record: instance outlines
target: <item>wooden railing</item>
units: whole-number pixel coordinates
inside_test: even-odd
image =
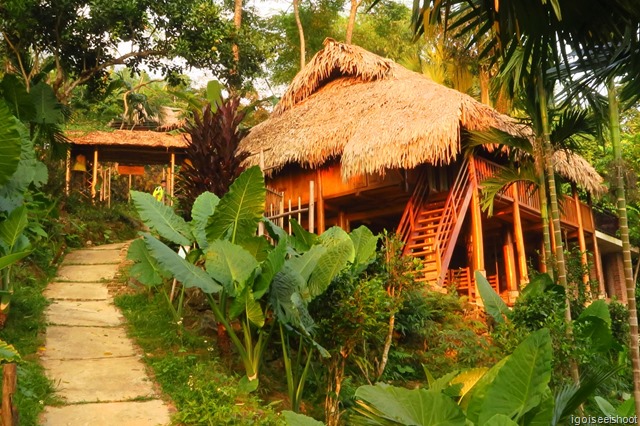
[[[315,198],[314,181],[309,181],[309,192],[310,196],[308,206],[303,207],[301,197],[299,197],[295,200],[289,199],[285,200],[285,193],[277,191],[271,188],[266,187],[266,194],[265,217],[275,223],[282,228],[286,228],[290,235],[292,232],[292,226],[290,220],[295,218],[302,226],[303,220],[303,214],[307,214],[307,228],[310,232],[314,232]]]
[[[407,243],[409,239],[412,230],[415,229],[415,223],[420,213],[421,209],[429,194],[428,174],[423,168],[418,177],[414,191],[406,206],[396,232],[401,238],[403,242]]]
[[[537,191],[530,182],[523,181],[519,181],[514,184],[516,191],[506,188],[498,192],[497,197],[505,201],[514,202],[514,193],[517,194],[519,204],[521,208],[528,209],[534,213],[540,213],[540,199]],[[486,159],[475,157],[476,175],[481,187],[482,181],[492,177],[499,173],[501,166]],[[576,226],[578,225],[578,219],[575,201],[572,197],[564,196],[561,211],[561,220],[566,223]],[[584,229],[591,231],[595,230],[591,215],[591,208],[584,203],[580,203],[580,210]]]
[[[443,284],[453,252],[455,241],[460,230],[471,198],[471,190],[468,159],[465,157],[452,188],[450,190],[444,208],[443,213],[436,232],[436,250],[438,266],[438,271],[440,271],[439,283]]]

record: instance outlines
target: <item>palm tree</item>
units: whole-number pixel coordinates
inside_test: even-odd
[[[554,179],[548,108],[549,100],[548,81],[548,69],[571,69],[575,60],[596,67],[591,61],[595,51],[607,60],[616,57],[628,55],[627,40],[636,40],[640,13],[633,2],[625,0],[587,0],[579,2],[570,0],[542,0],[538,3],[526,0],[438,0],[432,5],[430,0],[424,0],[414,6],[414,28],[417,33],[423,31],[427,22],[436,22],[445,14],[445,25],[463,34],[470,33],[477,35],[476,39],[489,32],[494,32],[481,52],[488,52],[495,48],[501,55],[503,72],[510,69],[518,73],[517,83],[524,87],[534,87],[541,132],[537,135],[542,147],[548,184],[552,221],[554,226],[556,263],[559,283],[566,286],[567,282],[558,205]],[[631,350],[633,359],[636,402],[636,411],[640,416],[640,356],[637,345],[632,345]],[[570,47],[575,54],[571,56],[566,53],[565,46]],[[635,74],[640,73],[639,68],[634,68]],[[577,380],[577,370],[573,378]]]

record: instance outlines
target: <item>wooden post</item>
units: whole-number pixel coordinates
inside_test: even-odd
[[[509,301],[514,303],[518,295],[519,289],[517,279],[515,255],[513,248],[513,239],[511,230],[507,228],[504,240],[503,249],[503,254],[505,262],[506,281]]]
[[[519,192],[518,192],[517,183],[512,185],[512,192],[514,201],[513,206],[514,231],[516,246],[520,276],[519,275],[521,285],[529,282],[528,270],[522,225],[519,204]]]
[[[472,232],[473,256],[473,265],[474,271],[479,270],[485,272],[484,252],[482,223],[478,189],[477,178],[475,170],[475,163],[473,157],[469,157],[469,173],[471,177],[471,184],[473,185],[472,192],[471,212]]]
[[[578,235],[579,247],[581,254],[581,263],[585,269],[585,273],[583,276],[583,281],[586,285],[589,281],[588,266],[587,249],[584,231],[582,215],[580,203],[577,188],[575,183],[572,183],[572,190],[576,208],[578,225]]]
[[[312,179],[309,183],[309,206],[308,217],[309,223],[308,228],[309,232],[313,233],[315,228],[314,227],[315,221],[314,223],[315,217],[315,189],[314,182]]]
[[[3,426],[12,426],[17,425],[17,411],[13,404],[13,395],[16,391],[17,379],[17,365],[14,363],[3,364],[2,406],[1,417]]]
[[[108,206],[110,209],[111,205],[111,166],[109,166],[107,170],[108,177],[107,180],[107,198]]]
[[[170,199],[169,205],[173,205],[174,192],[175,176],[175,153],[173,152],[171,153],[170,166],[170,179],[169,186],[170,184],[169,193],[170,194],[169,201]]]
[[[93,164],[92,174],[91,191],[91,198],[93,203],[95,203],[96,192],[96,188],[98,176],[98,162],[99,158],[98,149],[96,148],[94,149]]]
[[[132,182],[132,176],[130,173],[128,176],[128,189],[127,198],[128,202],[130,201],[131,197],[130,190],[131,192]]]
[[[65,196],[69,196],[70,189],[71,173],[71,160],[70,162],[71,153],[70,149],[67,149],[66,156],[66,161],[65,166],[66,164],[65,181]]]
[[[604,299],[606,296],[605,282],[603,274],[602,260],[601,255],[598,244],[596,235],[594,230],[593,237],[593,253],[597,279],[599,286],[599,297]],[[595,220],[593,215],[593,211],[594,210],[590,209],[591,219],[592,222],[595,226]]]
[[[321,170],[317,170],[318,190],[317,188],[318,194],[317,213],[318,221],[317,226],[318,230],[317,234],[322,234],[325,230],[325,210],[323,193],[323,189],[322,174]]]
[[[471,213],[472,239],[473,261],[473,274],[475,278],[475,271],[479,271],[482,275],[486,277],[485,261],[484,254],[484,245],[481,215],[481,209],[479,199],[477,176],[474,158],[470,155],[468,165],[472,188]],[[474,294],[477,295],[479,294],[476,281],[474,277]],[[482,306],[482,299],[478,297],[475,302]]]

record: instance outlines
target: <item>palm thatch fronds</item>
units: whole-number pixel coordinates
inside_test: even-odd
[[[524,128],[515,121],[466,95],[437,84],[420,74],[409,71],[395,63],[356,46],[343,44],[327,38],[324,47],[296,77],[278,105],[270,119],[253,128],[250,134],[242,141],[240,149],[255,154],[247,161],[257,165],[262,150],[265,168],[274,171],[289,163],[297,163],[305,167],[317,167],[332,158],[341,157],[343,179],[367,173],[384,173],[387,169],[412,168],[425,163],[440,165],[452,162],[461,151],[461,130],[485,130],[495,128],[514,135],[530,135],[530,131]]]
[[[554,153],[554,167],[556,172],[568,180],[573,182],[586,191],[595,196],[600,196],[605,193],[607,189],[603,182],[603,179],[589,162],[580,155],[567,150],[559,150]]]
[[[72,144],[77,145],[92,145],[115,146],[145,147],[154,148],[187,148],[187,142],[183,135],[172,135],[167,133],[148,131],[117,130],[112,132],[102,131],[80,132],[76,131],[66,132],[66,135]]]

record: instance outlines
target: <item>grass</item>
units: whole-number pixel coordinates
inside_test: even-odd
[[[46,325],[44,314],[48,301],[42,294],[48,280],[47,275],[37,273],[38,269],[33,265],[27,265],[16,269],[15,282],[17,283],[11,303],[10,313],[4,329],[0,331],[0,338],[13,345],[21,355],[22,361],[18,366],[18,385],[14,400],[20,416],[20,424],[24,426],[37,425],[39,415],[46,405],[55,405],[59,402],[54,396],[54,384],[45,376],[44,371],[38,360],[38,353],[43,344],[43,335]]]
[[[190,330],[175,322],[164,295],[143,290],[134,294],[124,294],[116,297],[116,304],[122,311],[129,325],[130,335],[138,342],[145,354],[144,359],[154,372],[156,379],[165,393],[174,403],[178,411],[173,418],[174,423],[184,425],[282,425],[283,421],[274,409],[277,402],[267,406],[255,395],[242,393],[238,386],[239,377],[231,372],[217,356],[212,338],[200,335],[196,330]]]

